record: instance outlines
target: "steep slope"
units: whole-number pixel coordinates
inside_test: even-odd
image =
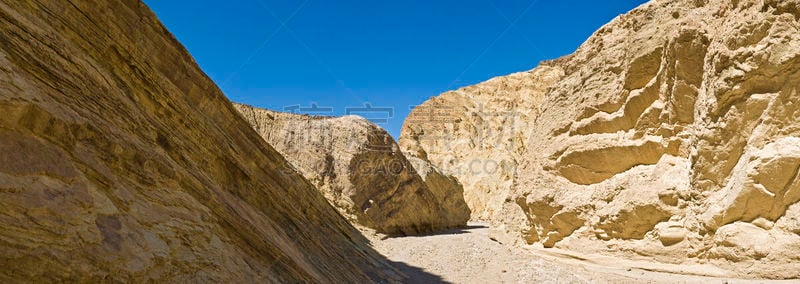
[[[564,74],[542,97],[528,96],[530,101],[540,101],[537,114],[528,118],[525,143],[511,190],[507,196],[490,195],[486,200],[506,200],[493,219],[494,237],[506,243],[523,243],[680,264],[708,263],[728,270],[730,274],[746,277],[789,278],[800,277],[800,203],[800,153],[800,114],[798,90],[800,83],[800,2],[793,0],[655,0],[617,18],[597,32],[573,54],[524,74],[522,80],[533,80],[541,68],[560,68]],[[501,122],[488,126],[501,129],[515,125]],[[442,148],[422,145],[428,155]],[[454,156],[471,152],[459,150]],[[410,130],[405,138],[415,138]]]
[[[281,168],[286,161],[257,135],[140,0],[80,1],[0,1],[0,220],[0,282],[151,282],[360,282],[401,280],[397,274],[300,174]]]
[[[285,165],[290,172],[295,168],[317,187],[342,214],[355,222],[387,234],[415,234],[466,225],[470,211],[463,200],[463,191],[456,180],[436,180],[441,183],[431,187],[416,171],[387,132],[363,118],[355,116],[335,117],[311,116],[277,112],[236,104],[236,107],[261,136],[289,160],[290,165]],[[414,163],[423,169],[424,164]]]
[[[564,71],[554,65],[541,67],[531,71],[496,78],[480,84],[445,93],[429,100],[412,110],[402,129],[399,144],[403,150],[430,161],[445,173],[457,177],[464,187],[466,201],[472,211],[472,219],[489,220],[501,205],[513,181],[513,175],[519,163],[519,158],[526,147],[527,132],[547,89],[561,77]]]

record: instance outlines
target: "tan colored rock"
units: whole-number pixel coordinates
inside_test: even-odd
[[[684,241],[688,237],[688,232],[683,226],[680,222],[664,222],[656,225],[655,230],[662,245],[666,247],[675,245]]]
[[[402,149],[416,156],[429,160],[446,174],[455,176],[463,185],[466,202],[471,210],[473,219],[489,220],[501,205],[513,181],[513,176],[519,161],[519,155],[525,150],[530,124],[537,114],[537,107],[541,101],[547,88],[559,79],[563,72],[560,68],[545,66],[536,70],[499,77],[477,85],[442,94],[427,101],[413,110],[405,122],[398,142]]]
[[[536,234],[544,245],[623,256],[651,255],[653,259],[678,263],[711,262],[741,276],[779,278],[798,277],[798,264],[782,252],[800,254],[797,235],[772,227],[800,197],[795,180],[799,163],[797,149],[798,133],[796,83],[800,81],[800,34],[796,16],[780,4],[757,1],[653,1],[613,21],[601,29],[562,64],[566,76],[547,93],[531,133],[527,152],[510,199],[524,198],[529,207],[544,202],[555,212],[544,214],[528,213],[530,228],[522,227],[509,232],[531,241]],[[741,239],[752,234],[770,242],[768,246],[756,248]],[[577,217],[567,226],[555,226],[565,214]]]
[[[532,104],[516,106],[522,113],[530,112],[524,122],[480,119],[465,110],[460,120],[487,122],[479,129],[513,129],[522,124],[524,141],[517,157],[518,164],[513,183],[501,178],[483,179],[488,188],[513,187],[507,194],[486,190],[477,203],[470,195],[479,176],[457,175],[465,185],[468,205],[489,204],[489,211],[494,210],[493,237],[508,243],[524,243],[632,258],[648,257],[653,260],[678,264],[710,263],[727,270],[732,277],[800,278],[800,237],[797,233],[797,205],[800,200],[799,160],[800,128],[800,1],[748,0],[655,0],[613,20],[594,34],[573,54],[528,72],[494,79],[490,82],[542,80],[536,75],[556,69],[559,76],[539,95],[511,92]],[[474,132],[454,121],[445,123],[442,130],[409,119],[400,143],[411,150],[424,151],[433,162],[446,170],[442,158],[475,156]],[[444,108],[455,107],[457,115],[477,98],[510,97],[503,89],[486,89],[479,85],[463,91],[445,94],[426,103]],[[446,140],[434,138],[441,133],[472,133],[456,135],[457,147],[445,148]],[[469,164],[463,159],[452,159],[451,169]],[[499,109],[507,104],[487,102],[483,109]],[[499,206],[492,200],[505,200]]]
[[[469,221],[471,212],[464,199],[464,189],[460,182],[453,176],[447,175],[433,165],[428,161],[409,154],[407,157],[409,161],[438,201],[440,202],[445,210],[440,218],[444,218],[448,224],[456,224],[463,227]]]
[[[141,1],[125,0],[117,1],[3,1],[0,5],[0,229],[0,283],[92,282],[365,282],[403,280],[299,173],[283,170],[284,158],[262,140],[241,117],[189,55]]]
[[[735,262],[740,262],[755,259],[761,259],[770,254],[771,247],[775,240],[768,231],[749,223],[740,222],[736,222],[723,226],[717,230],[714,239],[715,247],[709,252],[716,258],[720,258]]]
[[[343,215],[354,222],[388,234],[416,234],[454,227],[465,226],[470,215],[463,200],[463,191],[457,182],[438,175],[438,171],[420,161],[409,162],[392,138],[385,130],[358,116],[330,117],[311,116],[277,112],[236,104],[237,108],[263,138],[288,159],[291,165],[286,165],[290,172],[295,168],[314,184]],[[415,166],[424,171],[422,176],[415,170]]]

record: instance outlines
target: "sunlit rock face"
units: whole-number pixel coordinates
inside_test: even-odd
[[[418,234],[466,225],[470,212],[464,200],[462,187],[455,178],[445,176],[426,161],[415,157],[406,157],[389,134],[383,129],[364,118],[356,116],[333,117],[313,116],[278,112],[236,104],[236,107],[259,134],[289,161],[287,168],[296,169],[321,191],[333,206],[351,221],[387,234]]]
[[[399,144],[403,150],[429,160],[446,174],[453,175],[463,184],[465,199],[472,212],[472,218],[478,220],[489,220],[501,206],[512,185],[514,173],[526,146],[528,133],[545,93],[563,74],[562,68],[548,65],[530,71],[496,78],[480,84],[445,93],[427,101],[413,110],[403,125]]]
[[[800,181],[797,177],[800,166],[800,94],[800,10],[798,1],[656,0],[617,18],[596,32],[575,53],[530,71],[486,82],[549,82],[541,95],[532,94],[523,87],[511,88],[527,105],[515,104],[525,122],[494,121],[469,110],[474,101],[484,101],[483,109],[499,109],[507,103],[501,101],[509,96],[505,90],[480,88],[487,83],[434,98],[425,104],[454,108],[455,115],[439,128],[408,120],[400,143],[437,163],[465,165],[462,157],[476,155],[475,129],[512,129],[522,137],[505,141],[501,151],[487,149],[487,156],[503,158],[500,152],[516,158],[516,169],[501,172],[509,178],[484,178],[472,175],[460,176],[470,207],[482,204],[492,212],[494,237],[505,242],[537,245],[680,264],[705,263],[715,265],[731,276],[779,278],[800,277],[800,236],[798,232]],[[501,190],[476,191],[471,180],[486,180],[487,187]],[[554,81],[543,80],[537,74],[556,69]],[[470,199],[474,192],[488,192],[478,202]],[[520,145],[515,156],[509,145]],[[436,139],[443,134],[457,139]]]
[[[284,170],[285,160],[245,122],[210,79],[203,74],[183,47],[171,36],[141,1],[120,0],[112,1],[5,1],[0,4],[0,229],[0,282],[284,282],[354,283],[403,280],[329,204],[315,188],[297,172]]]

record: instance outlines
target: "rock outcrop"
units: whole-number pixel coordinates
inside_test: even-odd
[[[383,129],[359,116],[328,117],[283,113],[236,104],[237,108],[258,133],[288,159],[287,170],[292,172],[296,169],[312,182],[343,215],[354,222],[387,234],[416,234],[466,225],[470,212],[464,201],[462,188],[457,180],[443,175],[422,160],[414,159],[412,164],[400,150],[392,137]],[[422,172],[422,177],[415,168]]]
[[[563,72],[544,94],[529,96],[527,125],[512,188],[506,196],[489,195],[483,202],[504,199],[493,219],[494,237],[506,243],[526,243],[567,249],[679,264],[710,263],[741,277],[800,278],[800,235],[798,231],[800,144],[800,2],[795,0],[655,0],[613,20],[595,34],[573,54],[546,64],[532,71],[492,80],[537,80],[535,75],[555,68]],[[414,146],[436,163],[446,148],[435,144],[448,142],[434,138],[442,132],[410,122],[400,142],[434,140]],[[463,109],[462,100],[496,95],[475,93],[468,99],[457,99],[457,94],[444,95],[431,102]],[[487,128],[503,129],[517,125],[499,121]],[[451,156],[469,155],[473,152],[456,148]],[[460,127],[464,120],[457,118],[444,128]],[[470,177],[460,177],[470,195]],[[504,187],[509,181],[494,182],[489,186]],[[470,145],[469,136],[458,136],[461,140]]]
[[[445,93],[427,101],[413,110],[405,122],[398,142],[403,150],[428,160],[445,173],[456,177],[463,184],[465,199],[471,210],[473,219],[489,220],[502,204],[513,182],[513,176],[526,146],[530,124],[538,113],[537,108],[549,87],[558,81],[564,72],[557,66],[544,66],[534,70],[496,78],[480,84]]]
[[[3,1],[0,5],[0,223],[0,281],[5,282],[368,282],[402,279],[299,173],[283,169],[286,160],[260,138],[141,1],[131,0],[103,1]]]
[[[414,156],[410,153],[406,153],[406,157],[416,171],[425,183],[428,188],[433,194],[436,201],[440,203],[445,210],[439,213],[441,218],[443,218],[447,224],[456,224],[459,226],[465,226],[470,219],[471,211],[465,201],[463,187],[456,177],[444,173],[439,169],[434,166],[427,160]]]

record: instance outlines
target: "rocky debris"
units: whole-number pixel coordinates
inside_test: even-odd
[[[344,282],[401,281],[403,277],[369,246],[361,234],[347,223],[301,175],[281,167],[286,161],[256,134],[181,46],[141,1],[120,0],[112,1],[3,1],[0,7],[0,161],[0,282]]]
[[[563,70],[556,66],[544,66],[535,70],[496,78],[480,84],[445,93],[431,99],[412,110],[403,126],[399,144],[403,150],[428,160],[446,174],[455,176],[463,185],[466,202],[472,211],[472,219],[488,221],[502,204],[513,181],[513,175],[519,163],[519,158],[526,146],[530,124],[538,113],[537,107],[541,102],[547,89],[563,75]]]
[[[559,70],[549,88],[537,95],[516,92],[531,104],[516,106],[532,113],[522,122],[491,121],[465,111],[473,120],[487,122],[485,129],[505,129],[525,126],[514,180],[490,179],[488,187],[501,188],[512,185],[507,195],[485,194],[483,201],[504,200],[500,206],[494,204],[493,237],[506,243],[526,243],[629,258],[645,257],[660,262],[713,264],[741,277],[800,278],[800,236],[797,232],[800,157],[797,146],[800,141],[800,22],[800,1],[725,0],[655,0],[613,20],[594,34],[574,54],[543,65],[532,71],[490,81],[537,81],[537,75],[548,70]],[[424,153],[437,165],[446,157],[462,157],[478,153],[468,135],[456,135],[458,144],[442,152],[447,141],[435,137],[442,133],[467,132],[463,116],[447,120],[442,129],[417,126],[421,123],[409,120],[400,144]],[[425,103],[462,110],[477,98],[507,97],[506,92],[482,89],[478,84],[472,93],[448,93]],[[470,196],[472,181],[480,177],[457,175],[465,185],[468,205],[476,206]],[[484,109],[505,107],[506,102],[484,103]],[[455,167],[469,165],[465,160],[456,160]]]
[[[412,159],[413,163],[408,160],[388,133],[383,129],[363,118],[356,116],[332,117],[312,116],[277,112],[236,104],[237,108],[263,138],[291,162],[285,167],[291,171],[296,169],[315,185],[342,214],[353,222],[375,229],[380,233],[393,234],[416,234],[466,225],[470,213],[464,201],[463,190],[456,180],[443,175],[423,160]]]

